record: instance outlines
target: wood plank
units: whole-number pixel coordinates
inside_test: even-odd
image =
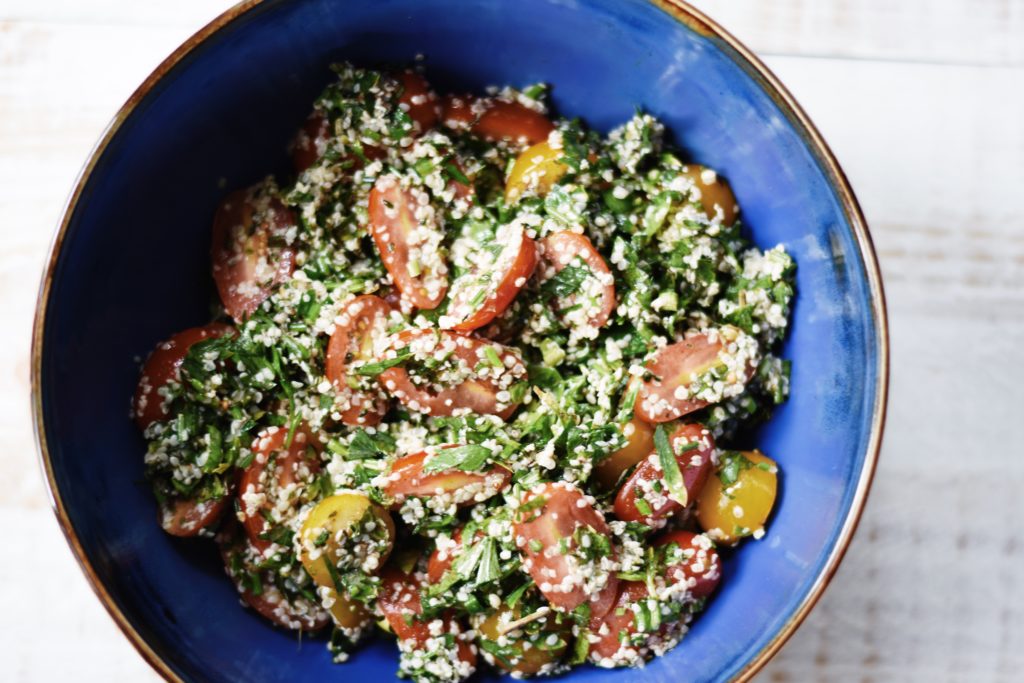
[[[1019,0],[867,0],[822,2],[814,0],[776,0],[769,2],[754,0],[693,0],[693,4],[718,21],[753,49],[762,54],[774,54],[986,65],[1024,65],[1024,3]]]

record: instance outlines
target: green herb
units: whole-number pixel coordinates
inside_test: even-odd
[[[465,471],[479,471],[492,455],[491,450],[485,447],[472,444],[450,448],[445,448],[438,451],[426,461],[422,470],[424,474],[431,474],[453,469],[459,469]]]
[[[655,446],[663,473],[663,479],[672,497],[681,505],[685,506],[688,502],[688,496],[684,481],[666,431],[663,425],[659,425],[655,430],[654,439]]]
[[[370,377],[375,377],[387,370],[403,363],[411,355],[411,351],[407,346],[398,351],[395,357],[376,362],[372,362],[355,368],[355,372],[360,375]]]

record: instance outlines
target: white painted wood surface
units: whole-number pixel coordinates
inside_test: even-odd
[[[1024,416],[1024,373],[1019,360],[1024,342],[1024,0],[859,0],[701,0],[698,4],[761,54],[800,100],[834,148],[862,201],[878,248],[890,304],[893,353],[891,409],[881,465],[862,526],[834,582],[805,625],[761,675],[758,681],[945,682],[1018,681],[1024,679]],[[79,573],[49,511],[35,457],[28,401],[29,332],[39,274],[58,212],[83,159],[116,108],[155,65],[193,31],[230,4],[224,0],[179,0],[173,3],[141,3],[128,0],[0,0],[0,284],[6,323],[0,333],[0,535],[8,541],[0,568],[0,679],[14,681],[153,681],[157,678],[117,631]]]

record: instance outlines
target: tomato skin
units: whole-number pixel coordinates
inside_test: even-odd
[[[233,192],[226,197],[217,209],[213,224],[211,248],[212,272],[224,308],[231,317],[240,322],[249,317],[270,294],[273,287],[291,276],[295,266],[295,256],[291,247],[280,247],[272,250],[271,239],[281,237],[297,223],[294,213],[275,197],[269,199],[261,211],[256,207],[251,189]]]
[[[644,368],[655,377],[641,382],[634,409],[636,417],[648,422],[659,423],[674,420],[709,405],[708,401],[695,398],[676,398],[675,393],[677,388],[689,385],[701,374],[706,372],[719,363],[723,345],[720,338],[711,339],[707,333],[690,334],[682,341],[662,347],[646,363]]]
[[[613,606],[601,617],[591,617],[589,629],[592,635],[599,639],[591,643],[589,653],[592,660],[599,661],[614,657],[623,645],[619,634],[623,632],[633,635],[636,631],[635,616],[631,608],[634,603],[647,597],[648,591],[646,584],[640,581],[622,581]]]
[[[376,426],[388,410],[388,400],[377,392],[370,392],[350,388],[347,384],[348,375],[347,368],[350,357],[357,360],[370,360],[374,355],[374,333],[383,334],[392,309],[386,301],[374,295],[361,295],[352,300],[341,309],[337,315],[335,329],[329,340],[326,353],[325,368],[326,377],[335,387],[341,402],[345,405],[341,412],[341,422],[351,426]]]
[[[700,495],[696,511],[698,521],[709,537],[720,543],[731,545],[763,528],[774,506],[778,488],[778,467],[776,462],[758,451],[745,451],[741,455],[753,465],[740,470],[735,483],[727,487],[718,476],[709,477]],[[719,472],[725,463],[723,455],[719,463]]]
[[[399,457],[392,465],[384,492],[395,499],[394,509],[400,508],[403,501],[409,497],[430,497],[438,494],[439,489],[443,494],[450,494],[457,505],[475,504],[477,495],[493,496],[508,486],[512,473],[505,468],[495,465],[481,472],[469,472],[453,469],[427,474],[422,473],[424,463],[431,454],[426,451]],[[449,448],[457,446],[453,444],[441,448]]]
[[[217,522],[228,507],[230,496],[226,495],[219,498],[206,501],[200,503],[192,499],[174,499],[161,505],[159,511],[161,527],[170,535],[178,537],[194,537]]]
[[[414,233],[436,231],[436,243],[440,244],[440,234],[434,226],[422,226],[411,209],[419,204],[410,189],[403,189],[395,176],[385,175],[378,179],[370,193],[368,201],[370,231],[384,265],[404,297],[410,300],[417,308],[431,310],[437,307],[444,298],[448,286],[447,268],[439,254],[433,255],[438,261],[437,265],[425,267],[423,271],[415,275],[409,273],[410,255],[413,248],[419,249],[419,245],[410,245],[410,239]],[[428,244],[428,250],[437,246]]]
[[[619,489],[614,504],[615,515],[621,520],[657,526],[684,507],[677,501],[668,495],[657,452],[653,452],[644,459]],[[668,439],[673,448],[687,493],[687,505],[692,505],[700,494],[709,474],[715,446],[714,438],[708,430],[699,424],[682,424]],[[648,501],[651,512],[645,515],[637,508],[637,499],[641,492],[649,490],[653,482],[661,482],[661,493],[650,493],[661,502],[654,504]],[[682,453],[678,453],[677,441],[698,444],[697,448]]]
[[[412,70],[406,70],[397,75],[397,80],[401,83],[403,90],[398,103],[408,114],[413,121],[415,127],[414,134],[421,134],[433,128],[436,124],[440,116],[440,108],[437,102],[437,97],[424,77]]]
[[[446,330],[412,329],[399,334],[391,347],[396,351],[409,346],[426,348],[431,355],[438,352],[449,354],[474,371],[471,376],[458,385],[438,390],[416,386],[412,381],[407,370],[401,365],[386,370],[378,376],[381,384],[401,402],[411,409],[435,416],[448,416],[466,410],[481,414],[494,414],[507,421],[519,404],[499,402],[497,396],[503,388],[489,376],[484,376],[474,370],[484,357],[484,347],[493,347],[504,366],[499,380],[503,382],[505,373],[514,381],[524,380],[527,376],[525,364],[514,349]]]
[[[554,129],[554,125],[546,116],[515,101],[507,101],[488,98],[480,99],[470,95],[445,97],[442,109],[441,120],[444,125],[455,130],[469,130],[476,135],[491,142],[505,141],[532,145],[545,141]]]
[[[216,338],[235,333],[235,328],[223,323],[211,323],[204,326],[187,329],[174,335],[168,340],[157,345],[144,364],[133,401],[133,415],[139,428],[144,431],[149,425],[167,418],[163,405],[163,398],[157,392],[169,382],[180,380],[180,368],[189,349],[195,344],[203,340]]]
[[[318,111],[314,111],[308,118],[298,133],[292,145],[292,160],[296,173],[301,173],[313,165],[319,158],[323,152],[330,137],[330,125],[326,117]]]
[[[319,458],[307,456],[307,448],[312,447],[319,453],[319,446],[302,427],[296,430],[291,445],[285,450],[288,432],[287,428],[279,428],[273,432],[265,432],[257,438],[253,446],[255,454],[251,464],[243,471],[239,481],[238,493],[242,522],[250,544],[262,553],[273,544],[261,537],[266,528],[266,520],[259,510],[272,508],[275,504],[269,500],[257,509],[250,512],[245,500],[246,494],[264,494],[265,486],[262,479],[270,458],[274,454],[278,454],[272,474],[279,486],[286,486],[300,481],[300,468],[304,467],[312,475],[320,470]]]
[[[700,535],[684,530],[665,532],[653,541],[654,547],[661,547],[674,542],[687,556],[681,561],[666,567],[666,580],[673,585],[682,583],[687,585],[690,597],[696,600],[706,598],[715,590],[721,578],[721,562],[713,543],[706,535]]]
[[[727,182],[712,170],[698,164],[688,164],[681,167],[680,175],[686,177],[694,183],[694,191],[698,195],[704,212],[710,220],[714,220],[721,211],[721,225],[730,226],[735,222],[738,211],[738,206],[734,195]]]
[[[431,636],[428,624],[415,618],[423,612],[420,598],[421,582],[414,574],[406,574],[390,565],[381,572],[381,585],[377,604],[395,635],[401,640],[412,642],[418,649],[427,646]],[[476,667],[476,655],[470,644],[460,637],[457,642],[459,660]],[[461,626],[449,615],[444,615],[439,618],[443,621],[442,633],[451,633],[454,626],[461,633]]]
[[[647,457],[652,451],[654,447],[653,438],[653,428],[646,422],[633,417],[624,427],[624,432],[628,443],[622,448],[597,463],[594,468],[594,478],[605,489],[611,489],[618,483],[622,474]]]
[[[569,551],[576,549],[576,542],[571,538],[577,529],[589,527],[598,534],[608,537],[611,532],[601,513],[589,502],[578,488],[563,482],[541,484],[524,497],[523,506],[538,498],[546,499],[539,507],[519,514],[512,527],[516,543],[524,557],[524,567],[534,580],[544,597],[555,607],[570,612],[584,602],[589,602],[592,618],[600,618],[610,610],[618,594],[619,579],[611,572],[604,586],[594,595],[588,595],[583,586],[576,583],[567,592],[558,585],[568,577],[571,570],[566,555],[556,552],[560,541],[567,538]],[[551,556],[546,552],[549,548],[557,549]]]
[[[456,322],[448,322],[449,329],[461,332],[468,332],[487,325],[504,311],[512,302],[526,283],[532,276],[537,264],[537,250],[535,241],[523,234],[522,226],[515,226],[513,236],[504,235],[512,242],[504,242],[514,248],[518,241],[518,249],[500,278],[498,286],[477,308],[460,319],[455,317]],[[470,306],[460,292],[451,298],[449,314]],[[475,272],[470,277],[480,274]]]
[[[553,148],[546,139],[526,149],[516,159],[506,181],[505,198],[507,204],[512,205],[525,193],[530,192],[540,197],[545,196],[560,178],[568,172],[569,167],[560,161],[563,154],[561,148]]]
[[[431,554],[428,561],[427,572],[427,578],[430,583],[436,583],[440,581],[451,566],[457,556],[461,553],[462,547],[462,535],[463,529],[460,527],[453,533],[451,538],[453,545],[445,550],[443,555],[440,549],[436,548]]]
[[[570,231],[561,231],[549,235],[542,240],[543,276],[546,279],[565,268],[578,257],[604,282],[601,292],[601,301],[596,310],[586,322],[590,325],[598,329],[607,323],[616,305],[616,296],[612,273],[604,259],[586,236]],[[563,303],[571,305],[578,295],[573,294]]]

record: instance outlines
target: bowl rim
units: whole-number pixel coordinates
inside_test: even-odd
[[[838,569],[860,522],[877,467],[887,410],[890,355],[887,310],[881,274],[870,232],[852,187],[835,156],[813,123],[782,82],[753,52],[709,16],[683,0],[647,0],[696,33],[720,41],[733,52],[732,59],[754,77],[794,127],[821,166],[838,197],[863,262],[871,302],[875,336],[878,341],[874,404],[866,453],[848,511],[824,565],[795,610],[767,644],[739,670],[731,681],[748,682],[786,643],[820,599]],[[194,33],[157,66],[125,101],[104,129],[74,181],[50,245],[39,290],[33,324],[30,361],[31,373],[31,407],[40,468],[53,512],[83,574],[112,619],[150,666],[168,682],[186,683],[137,630],[110,595],[87,556],[75,530],[56,483],[46,437],[42,396],[42,368],[43,346],[50,289],[68,227],[94,168],[119,130],[146,96],[185,58],[208,39],[250,11],[270,0],[241,0]]]

